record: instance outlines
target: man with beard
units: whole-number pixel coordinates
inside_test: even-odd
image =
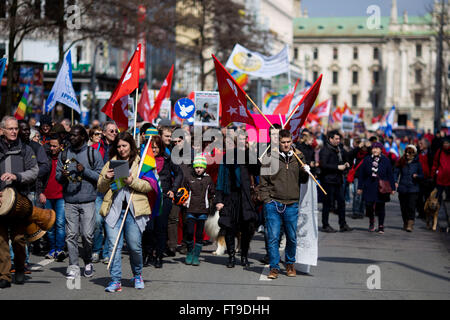
[[[97,182],[101,171],[103,167],[103,163],[101,155],[97,150],[87,146],[88,136],[86,129],[80,125],[76,125],[72,127],[70,134],[70,140],[71,146],[59,155],[55,177],[58,182],[63,186],[63,193],[65,204],[66,228],[66,241],[69,257],[69,266],[67,270],[67,279],[74,279],[80,275],[80,270],[78,262],[79,253],[78,248],[78,240],[81,228],[83,247],[83,258],[85,265],[84,275],[87,277],[92,277],[94,272],[92,261],[92,249],[95,225],[95,202],[97,194]]]

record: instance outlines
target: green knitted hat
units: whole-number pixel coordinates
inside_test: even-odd
[[[144,135],[145,138],[148,139],[152,137],[150,136],[158,135],[158,130],[156,128],[152,127],[151,127],[147,129]]]
[[[200,167],[207,168],[207,162],[206,157],[202,154],[195,156],[193,163],[193,168]]]

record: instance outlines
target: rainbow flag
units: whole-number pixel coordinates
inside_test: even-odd
[[[25,88],[23,95],[20,101],[17,109],[14,114],[14,117],[19,120],[23,120],[25,117],[27,111],[28,103],[29,90],[29,86],[28,84]]]
[[[244,88],[248,83],[249,79],[248,74],[237,72],[239,71],[233,70],[231,73],[231,75],[236,81],[241,88]]]
[[[141,156],[141,162],[139,168],[139,179],[145,180],[149,182],[153,190],[148,193],[148,197],[149,201],[152,211],[152,216],[158,216],[162,209],[162,190],[156,167],[156,160],[153,153],[151,146],[151,139],[149,139],[145,148]]]
[[[263,100],[263,105],[267,106],[265,107],[269,107],[269,106],[272,101],[272,100],[277,98],[281,100],[285,95],[276,92],[270,91],[269,91],[264,95]]]

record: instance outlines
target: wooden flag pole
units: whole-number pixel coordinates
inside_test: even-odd
[[[129,210],[130,204],[132,200],[134,193],[134,189],[127,204],[127,207],[125,212],[123,218],[115,243],[113,250],[110,256],[109,262],[107,266],[107,270],[111,269],[110,268],[111,262],[113,261],[116,249],[117,249],[118,242],[120,238],[121,233]]]
[[[136,139],[136,134],[137,130],[136,126],[137,124],[137,109],[138,99],[138,95],[139,87],[137,87],[136,90],[135,106],[134,115],[134,125],[133,138]]]
[[[263,113],[260,109],[254,102],[250,97],[248,94],[246,94],[247,100],[248,98],[253,105],[264,118],[268,123],[270,126],[274,128],[272,124]]]
[[[74,123],[74,111],[72,107],[71,116],[71,124],[73,127]]]
[[[327,195],[326,191],[323,188],[315,178],[313,174],[309,171],[308,172],[308,173],[310,176],[319,187],[325,195]],[[302,167],[303,166],[304,167],[305,165],[294,151],[293,153],[294,155],[300,163]]]

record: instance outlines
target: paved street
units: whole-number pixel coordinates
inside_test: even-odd
[[[288,278],[282,269],[282,273],[276,281],[265,278],[270,270],[259,261],[264,255],[264,243],[262,234],[258,233],[251,244],[251,252],[250,257],[251,267],[249,271],[244,270],[239,266],[233,269],[225,268],[226,256],[216,257],[210,253],[216,248],[212,246],[205,247],[201,257],[201,265],[197,267],[184,265],[184,256],[177,255],[173,258],[166,258],[163,269],[156,269],[152,266],[144,268],[145,289],[140,291],[134,289],[131,282],[131,273],[127,256],[123,256],[123,265],[124,279],[122,283],[123,289],[122,293],[105,293],[104,288],[109,280],[105,264],[95,264],[96,272],[92,279],[81,278],[80,289],[69,290],[64,275],[68,262],[58,262],[47,260],[40,256],[31,256],[34,271],[28,278],[25,286],[14,285],[8,289],[0,290],[0,299],[54,299],[58,300],[107,299],[173,299],[206,300],[224,299],[228,300],[301,299],[450,299],[450,263],[449,258],[450,238],[448,234],[426,231],[424,221],[417,220],[414,232],[410,233],[401,230],[402,225],[397,199],[387,205],[386,229],[384,235],[367,232],[368,219],[354,220],[348,217],[348,224],[356,229],[352,233],[319,234],[319,261],[317,267],[313,267],[309,276],[300,275],[295,278]],[[368,290],[367,279],[373,274],[366,271],[370,265],[378,265],[380,272],[380,289]],[[331,215],[331,225],[337,229],[337,215]]]

